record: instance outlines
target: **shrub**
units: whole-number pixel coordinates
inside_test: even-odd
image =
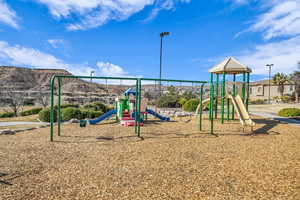
[[[183,98],[185,97],[180,97],[178,102],[182,107],[187,101],[187,99]]]
[[[163,96],[158,100],[157,105],[160,108],[173,108],[180,107],[180,104],[178,102],[178,97],[174,95],[166,95],[168,96]]]
[[[42,109],[43,108],[32,108],[34,109],[27,110],[20,113],[21,116],[26,116],[38,114]]]
[[[68,108],[64,108],[62,111],[62,120],[69,120],[74,118],[79,119],[81,119],[81,112],[79,108],[69,107]]]
[[[69,107],[74,108],[79,108],[79,104],[62,104],[61,107],[61,109],[67,108],[71,108]],[[56,106],[53,108],[58,109],[58,105],[54,105]]]
[[[284,96],[280,97],[281,101],[285,103],[287,103],[293,101],[293,97],[291,96],[285,95],[287,96]]]
[[[24,106],[34,106],[34,99],[25,99],[23,103]]]
[[[13,112],[8,112],[0,114],[0,118],[8,118],[16,116],[15,115],[15,113]]]
[[[279,116],[284,117],[293,117],[300,116],[300,109],[296,108],[283,108],[285,109],[281,109],[278,113]]]
[[[105,112],[108,110],[107,106],[101,102],[92,102],[94,103],[90,103],[83,106],[84,108],[88,110],[101,111],[104,113]]]
[[[189,100],[185,103],[183,107],[184,111],[191,112],[195,112],[197,108],[197,107],[199,104],[200,103],[198,99],[191,99]]]
[[[50,108],[46,108],[42,109],[39,113],[39,119],[44,122],[50,122]],[[54,122],[58,121],[57,120],[57,111],[58,110],[54,109]]]
[[[85,110],[81,110],[81,114],[80,119],[90,118],[91,119],[96,118],[102,115],[104,113],[101,111]]]

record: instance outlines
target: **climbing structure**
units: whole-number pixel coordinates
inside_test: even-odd
[[[213,120],[218,118],[218,101],[221,97],[221,121],[223,125],[225,118],[225,100],[227,103],[227,120],[234,119],[236,113],[239,118],[244,130],[246,126],[254,127],[255,123],[251,119],[248,112],[249,96],[249,90],[250,74],[252,71],[250,68],[242,64],[234,58],[232,57],[226,59],[209,70],[210,74],[210,97],[209,118],[211,122],[211,131],[213,134]],[[242,73],[242,81],[241,96],[238,94],[236,82],[236,76]],[[226,87],[226,75],[233,75],[232,89],[227,90],[230,87]],[[220,86],[220,75],[222,76],[221,87]],[[216,75],[216,82],[214,82],[214,75]]]
[[[89,124],[94,125],[106,119],[111,117],[112,115],[116,115],[116,120],[119,121],[122,126],[134,126],[136,121],[135,118],[137,112],[136,107],[136,98],[135,100],[136,93],[135,89],[130,88],[125,91],[123,95],[115,99],[115,109],[111,110],[106,113],[95,119],[89,120]],[[140,111],[141,115],[141,119],[140,126],[144,126],[144,120],[147,114],[150,114],[159,119],[162,121],[168,121],[171,119],[169,118],[161,115],[152,110],[147,108],[147,100],[148,99],[144,98],[141,100]]]

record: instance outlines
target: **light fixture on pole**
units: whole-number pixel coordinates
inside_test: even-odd
[[[167,32],[161,32],[160,35],[160,77],[159,86],[160,96],[162,91],[161,88],[162,84],[161,86],[162,73],[162,56],[163,52],[162,54],[163,48],[163,37],[167,36],[171,33]]]
[[[271,74],[272,66],[273,68],[274,64],[267,64],[266,66],[268,67],[269,71],[269,88],[268,99],[268,103],[271,104]]]

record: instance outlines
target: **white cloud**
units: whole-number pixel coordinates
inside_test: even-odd
[[[239,60],[253,69],[253,74],[259,74],[263,75],[269,73],[265,65],[268,64],[274,64],[273,71],[278,72],[290,73],[297,69],[297,62],[300,61],[300,36],[298,36],[293,38],[285,40],[278,42],[274,42],[263,45],[256,46],[254,50],[246,52],[239,56],[238,57]]]
[[[44,4],[49,8],[51,13],[55,18],[59,19],[63,18],[72,20],[72,16],[75,15],[79,22],[71,22],[67,27],[68,30],[83,30],[98,27],[106,23],[111,20],[121,21],[127,19],[134,14],[142,10],[147,6],[154,5],[155,7],[153,12],[156,14],[151,14],[152,18],[156,16],[159,10],[164,9],[170,9],[175,6],[175,3],[182,2],[187,3],[191,0],[64,0],[66,1],[58,0],[32,0]],[[155,8],[158,6],[160,8]]]
[[[49,39],[48,42],[52,47],[56,49],[62,47],[60,46],[64,45],[65,41],[62,39]]]
[[[300,0],[272,0],[274,1],[261,0],[260,3],[262,13],[255,19],[253,23],[248,29],[237,34],[236,36],[240,36],[242,33],[249,32],[260,32],[262,37],[266,41],[262,44],[256,44],[254,49],[248,49],[238,56],[239,60],[253,69],[254,74],[259,74],[263,75],[269,73],[265,65],[270,63],[274,64],[273,72],[279,72],[290,73],[297,69],[297,64],[300,60]],[[244,3],[259,2],[256,0],[245,0]]]
[[[21,66],[38,68],[57,69],[64,69],[76,75],[89,75],[93,68],[92,68],[86,64],[71,64],[67,63],[60,59],[50,54],[42,52],[38,50],[31,48],[25,47],[18,45],[11,45],[4,41],[0,41],[0,60],[5,63],[13,65],[17,65]]]
[[[121,67],[117,65],[107,62],[103,62],[99,61],[96,68],[92,67],[87,63],[81,64],[72,64],[64,61],[50,54],[40,51],[36,49],[25,47],[18,45],[11,45],[4,41],[0,41],[0,61],[7,64],[20,66],[27,67],[39,68],[50,69],[64,69],[70,72],[74,75],[82,75],[89,76],[92,70],[94,71],[96,76],[103,76],[126,77],[135,77],[130,75]],[[132,84],[135,82],[129,81],[123,81],[124,84]],[[110,84],[119,84],[119,81],[111,81]]]
[[[260,31],[264,33],[264,39],[269,39],[278,37],[283,36],[292,36],[300,34],[300,0],[287,0],[272,4],[271,9],[259,16],[255,23],[250,27],[250,31]]]
[[[32,48],[29,48],[18,45],[13,46],[4,41],[0,41],[0,58],[5,59],[11,63],[16,65],[20,65],[36,67],[49,68],[58,68],[63,69],[68,67],[69,65],[65,63],[61,60],[51,55]]]
[[[178,3],[182,2],[183,3],[190,3],[191,0],[157,0],[156,2],[155,9],[154,7],[150,14],[144,21],[149,21],[157,17],[158,13],[162,10],[173,10],[175,8],[175,4]]]
[[[100,74],[104,76],[112,76],[119,77],[128,76],[128,73],[121,67],[108,62],[97,62],[97,65],[99,69]]]
[[[15,12],[15,11],[10,8],[9,7],[4,0],[0,0],[0,22],[1,22],[12,27],[16,29],[19,29],[18,20],[18,18]]]

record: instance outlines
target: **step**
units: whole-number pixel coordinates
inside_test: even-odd
[[[121,120],[134,120],[134,118],[130,117],[125,117],[121,118]]]

